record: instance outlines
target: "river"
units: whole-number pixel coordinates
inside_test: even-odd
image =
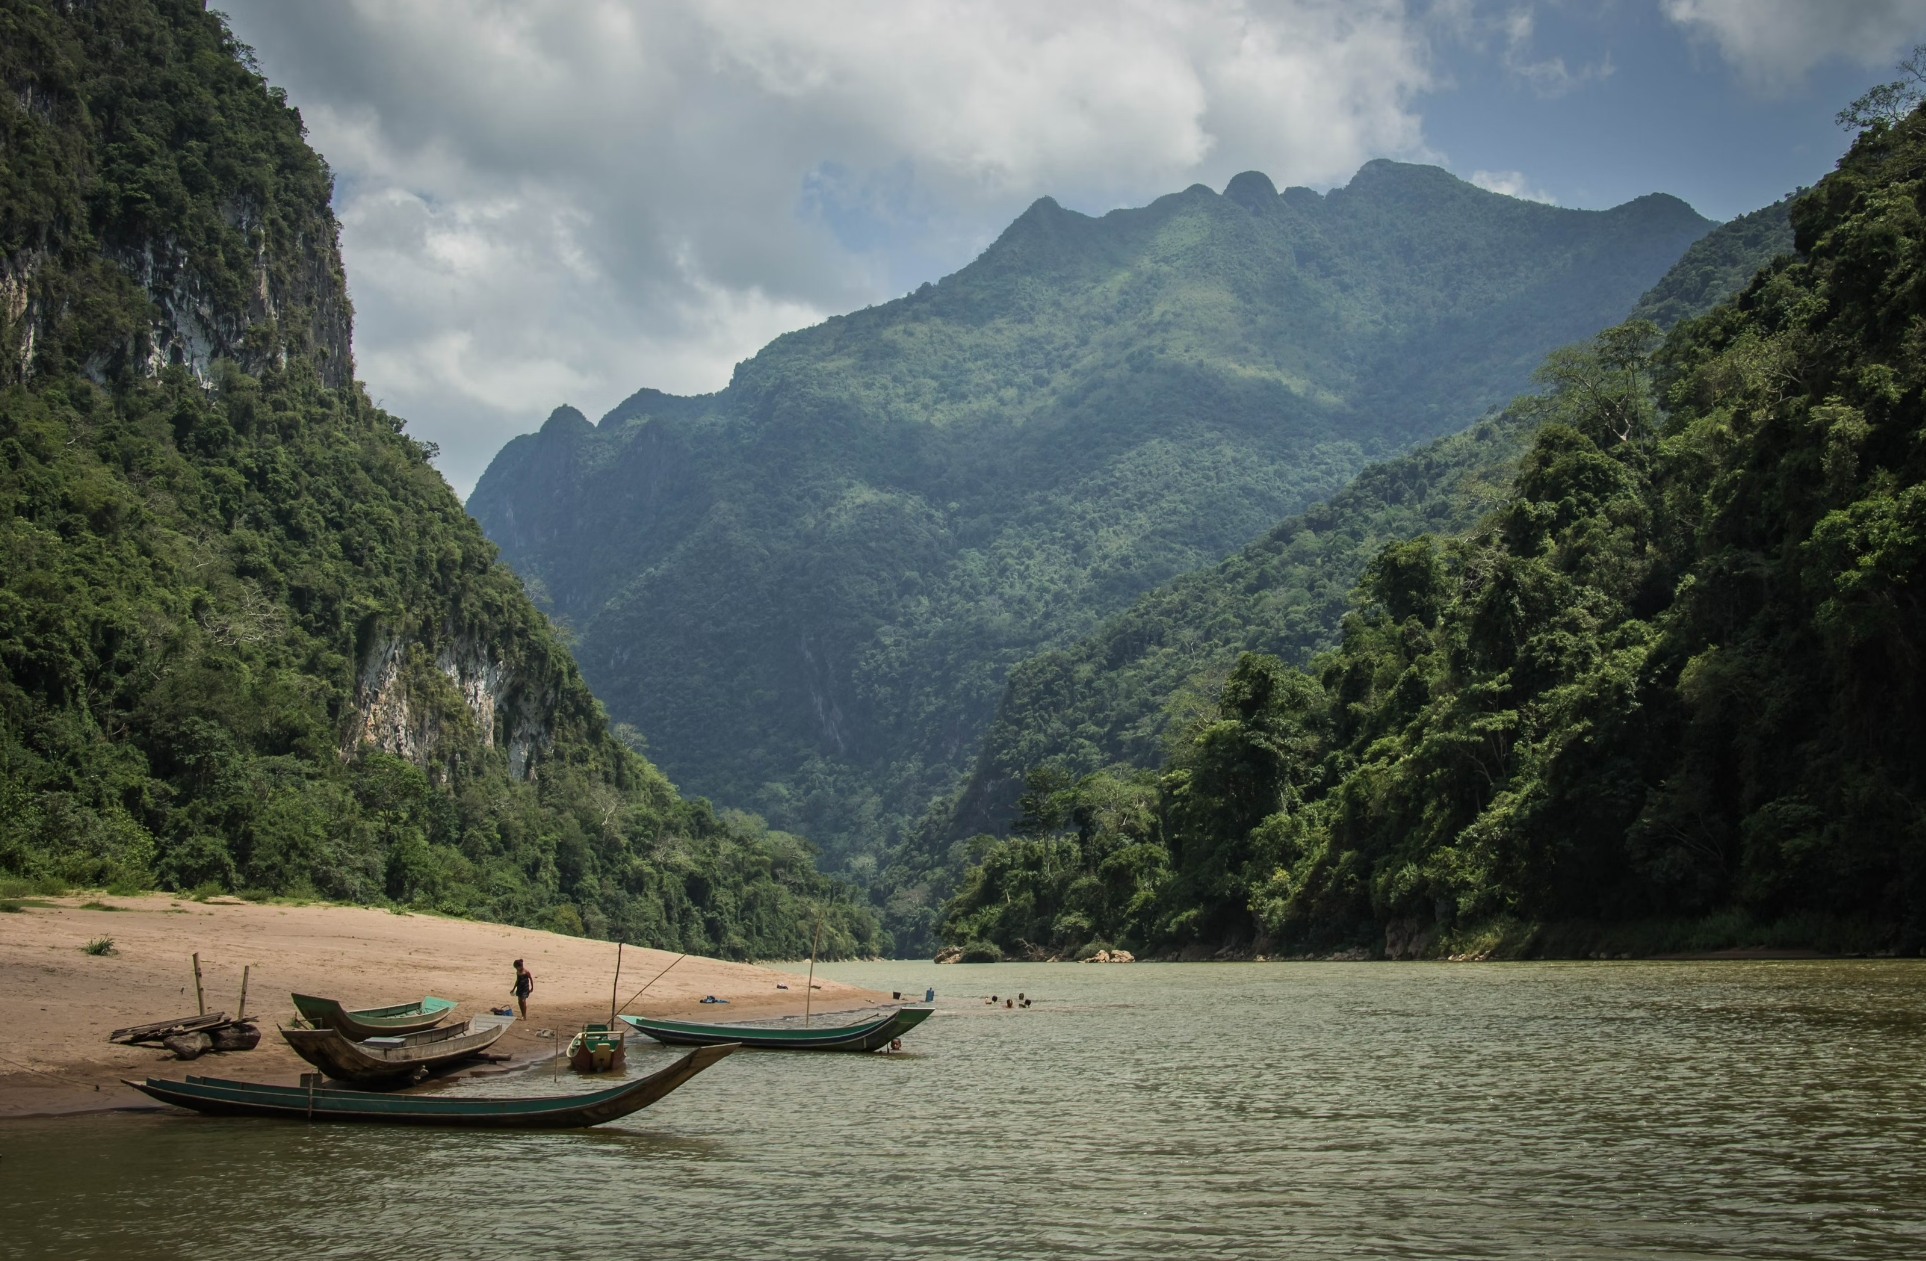
[[[894,1055],[737,1054],[651,1109],[603,1129],[556,1134],[399,1130],[126,1113],[0,1123],[0,1255],[11,1257],[473,1257],[992,1258],[1653,1257],[1918,1258],[1926,1255],[1926,963],[1870,960],[1479,964],[834,965],[821,970],[858,985],[938,993],[939,1012]],[[544,1070],[461,1083],[461,1090],[547,1093]],[[670,1054],[644,1042],[629,1071],[649,1072]],[[1029,1010],[985,1006],[988,992],[1031,995]]]

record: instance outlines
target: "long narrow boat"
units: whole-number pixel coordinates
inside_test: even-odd
[[[602,1124],[648,1107],[738,1048],[735,1044],[700,1047],[652,1075],[596,1092],[569,1096],[510,1098],[481,1098],[369,1093],[360,1091],[277,1086],[192,1076],[182,1081],[155,1079],[125,1083],[162,1102],[214,1115],[477,1128],[572,1128]]]
[[[711,1025],[626,1015],[620,1018],[653,1039],[668,1044],[705,1046],[733,1042],[752,1049],[798,1050],[875,1051],[920,1024],[932,1014],[932,1008],[904,1008],[871,1021],[851,1025],[773,1028],[738,1025]]]
[[[348,1011],[336,1000],[294,993],[291,997],[299,1014],[316,1028],[334,1028],[353,1041],[360,1041],[370,1037],[402,1035],[423,1031],[441,1023],[457,1006],[454,1001],[428,996],[414,1002],[379,1008]]]
[[[507,1022],[478,1027],[471,1022],[388,1038],[379,1037],[359,1042],[352,1041],[335,1029],[280,1029],[283,1037],[304,1060],[336,1079],[360,1082],[382,1082],[408,1077],[421,1070],[434,1070],[486,1052],[510,1027]]]

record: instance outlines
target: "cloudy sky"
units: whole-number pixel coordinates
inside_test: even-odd
[[[642,385],[690,394],[722,387],[734,365],[778,333],[897,295],[965,264],[1038,195],[1093,214],[1255,168],[1284,184],[1338,185],[1374,156],[1436,163],[1489,188],[1594,209],[1662,189],[1721,219],[1755,208],[1825,173],[1845,144],[1831,116],[1926,36],[1926,0],[916,0],[654,0],[220,0],[271,80],[287,88],[332,169],[357,324],[357,367],[374,395],[442,449],[440,468],[464,496],[500,445],[566,401],[595,417]]]

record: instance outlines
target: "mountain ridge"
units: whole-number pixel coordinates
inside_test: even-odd
[[[832,864],[872,858],[963,770],[1011,664],[1085,630],[1155,583],[1230,553],[1283,517],[1336,490],[1366,461],[1468,422],[1521,387],[1544,349],[1617,319],[1711,223],[1663,194],[1605,212],[1525,204],[1410,164],[1374,163],[1329,195],[1241,179],[1234,200],[1197,185],[1138,207],[1088,217],[1039,198],[970,265],[905,297],[781,336],[738,366],[724,391],[685,399],[640,389],[591,427],[512,439],[479,481],[467,504],[544,608],[573,627],[583,668],[617,718],[644,730],[677,782],[820,840]]]
[[[934,907],[961,871],[961,844],[974,834],[1004,835],[1015,824],[1027,774],[1035,770],[1076,778],[1121,765],[1152,768],[1163,758],[1166,735],[1202,703],[1192,692],[1214,693],[1241,652],[1261,652],[1299,666],[1338,644],[1343,620],[1354,608],[1353,588],[1380,547],[1415,534],[1461,536],[1505,498],[1537,417],[1526,399],[1466,430],[1371,467],[1329,500],[1278,524],[1237,553],[1145,593],[1087,637],[1013,667],[975,765],[952,799],[935,806],[894,853],[877,891],[903,941],[926,941]],[[1664,320],[1667,327],[1710,311],[1795,246],[1788,198],[1731,221],[1696,241],[1638,302],[1627,317]],[[900,890],[921,890],[919,897],[898,899]]]

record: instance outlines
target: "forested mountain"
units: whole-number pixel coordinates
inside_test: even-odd
[[[680,798],[656,769],[617,740],[566,651],[415,442],[352,381],[350,316],[325,163],[305,144],[300,116],[253,69],[251,56],[197,0],[111,0],[55,7],[0,0],[0,578],[0,870],[17,880],[321,895],[474,915],[716,954],[793,956],[806,950],[814,906],[834,902],[826,928],[835,954],[882,948],[873,918],[817,873],[803,842]]]
[[[1778,256],[1794,252],[1790,197],[1724,223],[1691,245],[1682,256],[1632,310],[1628,318],[1650,320],[1662,330],[1668,330],[1681,320],[1705,314],[1711,307],[1741,291],[1757,272]]]
[[[1343,617],[1354,607],[1354,589],[1368,562],[1386,543],[1424,533],[1447,537],[1466,533],[1511,492],[1516,462],[1538,421],[1538,405],[1527,401],[1487,417],[1473,428],[1369,468],[1331,500],[1286,520],[1238,554],[1152,590],[1079,641],[1014,667],[974,769],[952,800],[935,805],[892,856],[879,888],[900,939],[919,942],[935,917],[934,902],[952,886],[963,865],[958,843],[978,833],[1003,834],[1014,821],[1027,772],[1036,767],[1073,779],[1118,764],[1154,768],[1162,757],[1166,732],[1213,698],[1242,652],[1264,652],[1300,666],[1338,642]],[[1754,274],[1794,248],[1788,201],[1783,201],[1725,223],[1695,243],[1632,309],[1632,317],[1672,323],[1705,313],[1746,286]]]
[[[1790,206],[1796,248],[1710,314],[1680,322],[1661,345],[1654,324],[1636,320],[1548,357],[1545,396],[1521,404],[1536,422],[1509,496],[1463,537],[1422,534],[1384,546],[1367,566],[1339,645],[1303,672],[1266,653],[1242,655],[1211,702],[1182,713],[1159,767],[1074,777],[1044,766],[1031,776],[1015,838],[983,841],[943,930],[977,954],[1075,952],[1099,941],[1196,954],[1361,947],[1393,954],[1558,951],[1773,943],[1916,953],[1926,944],[1926,703],[1920,670],[1926,565],[1926,228],[1926,113],[1865,130],[1836,170]]]
[[[1375,161],[1327,196],[1241,174],[1219,195],[1201,186],[1095,219],[1039,200],[970,266],[905,298],[780,338],[738,369],[727,390],[693,399],[642,391],[593,425],[570,407],[501,451],[467,505],[543,605],[575,630],[582,669],[617,718],[640,728],[676,782],[810,836],[861,876],[886,841],[967,773],[1011,665],[1084,634],[1146,589],[1230,553],[1283,517],[1340,488],[1367,462],[1461,427],[1523,388],[1546,350],[1615,322],[1709,224],[1676,199],[1655,194],[1603,213],[1560,209],[1487,193],[1434,168]]]

